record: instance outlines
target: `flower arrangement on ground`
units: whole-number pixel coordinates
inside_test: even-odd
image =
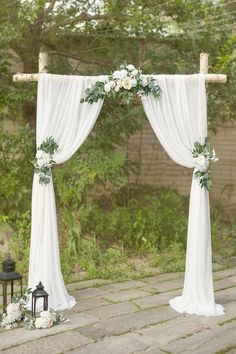
[[[6,313],[2,313],[0,320],[0,324],[2,328],[10,329],[13,328],[18,327],[24,318],[26,310],[26,305],[28,301],[30,293],[31,293],[31,289],[27,289],[22,298],[20,299],[13,297],[12,301],[14,301],[8,305],[6,309]]]
[[[216,154],[214,149],[211,149],[208,138],[206,138],[204,144],[198,143],[200,142],[195,142],[194,147],[192,151],[192,155],[194,159],[196,168],[195,166],[194,178],[198,179],[199,180],[199,184],[201,188],[205,187],[208,191],[209,190],[211,189],[212,183],[210,177],[210,162],[215,162],[219,160]]]
[[[21,299],[13,298],[13,302],[8,305],[5,313],[0,316],[0,325],[2,328],[9,329],[15,328],[20,326],[23,324],[28,329],[43,329],[52,327],[52,326],[61,322],[70,322],[64,316],[51,309],[47,311],[43,311],[39,313],[39,315],[35,318],[31,316],[31,312],[27,308],[27,304],[29,300],[29,297],[31,293],[31,289],[27,289],[25,293]]]
[[[91,104],[98,101],[99,99],[103,99],[106,97],[111,97],[117,95],[128,103],[133,97],[137,95],[140,97],[152,94],[153,96],[157,98],[160,96],[161,90],[156,79],[151,75],[143,75],[141,70],[136,68],[131,64],[122,64],[119,68],[110,74],[107,78],[103,78],[99,81],[93,84],[91,88],[86,88],[85,95],[82,99],[80,103],[87,102]]]
[[[52,136],[45,139],[37,150],[35,158],[32,162],[34,165],[34,170],[39,176],[39,183],[42,185],[46,185],[50,182],[51,172],[51,165],[56,162],[52,159],[54,154],[58,149],[58,145],[55,141],[53,137]]]
[[[51,328],[53,325],[58,324],[61,322],[69,322],[69,320],[65,318],[62,314],[59,314],[55,311],[51,309],[49,310],[40,312],[39,316],[35,318],[29,317],[26,316],[24,320],[28,329],[42,329]]]

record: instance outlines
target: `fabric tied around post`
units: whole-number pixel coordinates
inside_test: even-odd
[[[93,83],[97,81],[98,77],[74,76],[43,74],[39,74],[38,87],[37,110],[36,140],[37,148],[48,137],[52,136],[60,147],[53,157],[57,164],[65,162],[76,152],[86,139],[93,127],[100,112],[103,103],[102,99],[92,105],[85,103],[81,104],[80,101],[83,96],[86,89]],[[64,283],[61,271],[58,238],[56,207],[53,183],[53,177],[47,185],[39,185],[39,175],[34,174],[32,196],[32,207],[31,238],[28,287],[34,289],[37,284],[41,281],[49,295],[49,308],[56,310],[68,309],[74,306],[76,302],[74,298],[68,294],[67,290]]]
[[[145,97],[142,101],[145,112],[150,123],[155,133],[161,144],[172,160],[181,165],[190,168],[195,168],[195,163],[192,154],[192,150],[196,141],[204,143],[207,133],[207,121],[206,98],[205,81],[202,74],[190,75],[155,75],[156,78],[162,91],[160,99],[156,100],[151,96]],[[208,316],[224,315],[224,307],[215,303],[213,287],[212,270],[211,231],[210,225],[209,192],[204,188],[200,187],[197,180],[193,175],[190,196],[188,227],[186,259],[184,287],[182,295],[170,300],[170,306],[179,313],[184,313]]]

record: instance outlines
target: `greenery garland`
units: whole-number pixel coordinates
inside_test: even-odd
[[[86,102],[90,104],[96,102],[100,99],[104,99],[106,97],[110,97],[118,95],[121,98],[127,103],[136,95],[140,97],[145,96],[152,94],[154,97],[159,98],[161,90],[156,79],[151,75],[143,75],[141,70],[136,68],[131,64],[122,64],[118,69],[110,74],[107,78],[103,78],[99,80],[89,88],[85,89],[85,96],[81,99],[81,103]]]
[[[214,149],[211,149],[208,138],[206,138],[204,144],[197,142],[194,143],[194,147],[192,151],[192,155],[195,161],[195,165],[196,165],[195,169],[194,178],[198,179],[199,181],[199,185],[200,185],[202,189],[203,187],[207,189],[207,190],[211,190],[212,182],[210,178],[210,161],[215,162],[219,160],[216,154]]]
[[[56,162],[52,159],[54,154],[58,149],[58,144],[57,144],[52,136],[50,136],[44,140],[38,149],[34,160],[32,162],[35,168],[34,169],[35,173],[39,174],[39,183],[42,185],[46,185],[50,182],[51,172],[51,165]]]

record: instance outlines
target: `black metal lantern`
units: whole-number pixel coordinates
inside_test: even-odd
[[[36,288],[32,293],[32,314],[35,318],[36,312],[36,305],[37,299],[42,298],[43,300],[43,310],[46,311],[48,310],[48,294],[44,289],[44,287],[41,281],[40,281]]]
[[[11,285],[11,300],[14,294],[14,283],[15,279],[20,281],[20,286],[21,298],[22,296],[22,275],[15,271],[16,266],[16,262],[11,259],[9,254],[8,256],[2,263],[2,272],[0,272],[0,282],[2,283],[3,295],[3,309],[4,313],[6,311],[7,303],[7,287],[9,282]]]

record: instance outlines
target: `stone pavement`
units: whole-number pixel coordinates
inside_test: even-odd
[[[68,311],[64,311],[64,315],[69,318],[70,322],[61,324],[50,329],[29,331],[23,328],[8,330],[0,329],[0,352],[6,354],[48,353],[53,354],[65,353],[76,354],[144,354],[177,353],[205,354],[222,353],[236,354],[236,268],[220,271],[214,273],[214,282],[216,302],[223,304],[226,310],[226,315],[214,317],[207,317],[191,315],[180,315],[169,307],[168,300],[181,293],[183,282],[183,273],[162,274],[137,280],[127,281],[116,283],[101,279],[97,279],[68,284],[69,293],[74,295],[77,301],[76,307]]]

